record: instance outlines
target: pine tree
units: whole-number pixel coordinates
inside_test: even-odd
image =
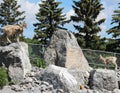
[[[61,4],[61,2],[57,2],[54,0],[43,0],[39,6],[40,7],[39,11],[36,15],[36,19],[40,22],[34,24],[35,28],[35,33],[36,33],[34,37],[34,39],[36,39],[41,40],[39,41],[45,44],[48,44],[46,43],[50,40],[53,33],[55,31],[59,28],[63,28],[62,27],[66,21],[64,20],[66,20],[65,16],[62,12],[63,8],[61,8],[57,7]]]
[[[23,10],[23,12],[19,11],[19,9],[21,6],[17,4],[17,0],[3,0],[3,1],[0,5],[0,24],[1,26],[8,25],[18,24],[22,22],[23,20],[24,22],[25,16],[23,16],[24,12]]]
[[[111,24],[115,24],[117,25],[111,28],[111,29],[107,31],[109,35],[110,34],[113,34],[111,35],[115,38],[120,36],[120,9],[118,10],[114,10],[114,14],[112,16],[112,20]],[[120,7],[120,6],[118,7],[119,9]],[[120,4],[120,3],[119,2],[119,4]]]
[[[111,24],[115,24],[115,26],[111,28],[107,31],[109,33],[107,34],[112,34],[112,36],[114,39],[113,38],[114,42],[108,44],[108,48],[109,47],[109,51],[110,50],[114,52],[120,52],[120,47],[119,49],[120,45],[120,37],[119,39],[120,33],[120,6],[118,7],[119,9],[118,10],[114,10],[114,14],[112,16],[112,20]],[[120,5],[120,3],[117,4]],[[109,46],[111,46],[113,47],[110,47]]]
[[[94,46],[95,46],[97,45],[93,42],[96,42],[97,39],[97,42],[100,41],[100,37],[96,35],[101,31],[101,28],[98,26],[101,24],[106,20],[104,19],[100,19],[102,20],[96,21],[96,20],[99,14],[104,8],[103,9],[101,2],[100,4],[100,0],[80,0],[78,1],[73,1],[74,5],[72,6],[74,10],[75,14],[74,16],[71,16],[71,20],[74,22],[78,23],[77,25],[75,24],[74,26],[76,30],[78,30],[77,36],[79,44],[83,46],[85,48],[93,48],[94,50]],[[79,24],[80,23],[82,24]]]
[[[106,51],[114,52],[118,52],[115,50],[117,49],[116,46],[117,43],[115,39],[112,38],[108,38],[107,42],[105,43],[107,43],[106,46]],[[120,52],[120,51],[119,50],[119,52]]]

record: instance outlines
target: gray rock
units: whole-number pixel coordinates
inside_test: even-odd
[[[120,89],[114,89],[112,93],[120,93]]]
[[[28,47],[28,45],[27,44],[23,42],[18,42],[20,43],[13,43],[7,46],[1,47],[0,48],[0,64],[1,66],[4,65],[8,68],[8,72],[9,76],[13,81],[17,82],[24,78],[27,72],[28,74],[31,70],[31,66],[29,58]]]
[[[106,93],[104,92],[95,90],[87,89],[83,89],[85,90],[81,90],[77,93]],[[109,92],[108,91],[108,93],[109,93]]]
[[[112,91],[102,90],[103,91],[97,90],[85,89],[86,90],[81,90],[77,93],[112,93]]]
[[[16,84],[17,85],[5,86],[2,90],[1,88],[0,93],[67,93],[63,91],[64,90],[59,88],[57,89],[56,89],[53,87],[54,86],[45,81],[41,81],[39,76],[39,79],[37,79],[38,77],[36,79],[36,75],[32,76],[29,74],[27,75],[26,75],[24,79],[20,81],[23,81]],[[44,70],[37,68],[32,68],[32,70],[30,71],[35,72],[33,73],[38,74],[39,71],[39,73]],[[33,71],[38,71],[36,72]]]
[[[52,37],[51,40],[51,41],[45,52],[44,57],[44,59],[47,65],[52,64],[63,67],[70,68],[78,68],[85,71],[88,70],[86,71],[90,71],[91,69],[85,57],[84,56],[82,51],[78,44],[76,39],[74,35],[72,33],[65,30],[59,30],[54,32]]]
[[[120,71],[117,72],[117,78],[119,87],[120,89]]]
[[[65,68],[52,65],[45,69],[45,70],[37,68],[32,68],[32,74],[34,71],[34,74],[33,75],[29,74],[27,74],[23,80],[21,80],[22,82],[17,83],[19,84],[9,86],[5,86],[1,91],[0,89],[0,93],[120,93],[120,90],[116,88],[113,88],[115,84],[111,84],[112,81],[114,81],[112,75],[111,75],[112,73],[115,79],[116,77],[116,75],[114,71],[112,70],[98,69],[93,72],[91,72],[90,77],[92,74],[92,78],[90,80],[92,85],[91,87],[95,89],[85,89],[87,88],[82,89],[78,88],[80,87],[79,84],[80,81],[84,81],[86,76],[89,76],[88,73],[87,73],[83,71],[79,71],[78,69],[70,69],[69,70]],[[38,76],[36,78],[36,74],[37,74],[41,74],[38,79]],[[104,85],[101,88],[101,86],[103,83]],[[78,74],[77,79],[76,76],[77,73]],[[117,82],[116,78],[115,81]],[[76,72],[75,74],[75,70],[76,70]],[[108,81],[105,80],[108,79]],[[111,82],[110,83],[110,84],[107,83]],[[42,80],[41,78],[42,75]],[[94,81],[95,83],[92,82]],[[95,87],[92,86],[94,85]],[[107,86],[107,90],[106,88]],[[95,79],[96,78],[98,79]],[[43,80],[45,81],[42,81]],[[102,89],[99,89],[100,88]]]
[[[74,76],[77,81],[78,85],[87,85],[89,81],[89,79],[90,73],[88,71],[84,71],[79,69],[68,69],[68,72]]]
[[[12,87],[11,85],[11,90],[13,90],[17,92],[19,92],[25,90],[18,85],[13,85]]]
[[[98,70],[93,70],[91,73],[90,82],[90,86],[92,89],[99,90],[105,90],[112,91],[116,88],[118,88],[118,85],[117,76],[116,72],[112,70],[102,69],[96,69]]]
[[[27,91],[17,91],[17,92],[11,89],[10,86],[5,86],[4,89],[0,90],[0,93],[31,93]]]
[[[54,65],[51,65],[47,68],[46,69],[43,74],[42,76],[42,80],[48,82],[53,85],[54,88],[57,89],[62,89],[65,91],[63,92],[68,92],[68,93],[75,90],[76,92],[78,88],[79,90],[79,85],[78,87],[77,82],[75,78],[68,72],[66,68],[59,67]]]

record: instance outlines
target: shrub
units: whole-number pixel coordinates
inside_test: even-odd
[[[28,47],[29,53],[30,61],[33,66],[35,66],[45,68],[45,66],[46,68],[45,63],[43,59],[43,55],[45,47],[43,45],[37,44],[29,44],[29,49]]]
[[[35,66],[39,67],[44,68],[46,67],[45,63],[43,59],[38,57],[35,57],[30,59],[32,65]]]
[[[5,86],[8,82],[8,78],[7,71],[5,67],[1,67],[0,70],[0,89],[4,88],[2,87]]]

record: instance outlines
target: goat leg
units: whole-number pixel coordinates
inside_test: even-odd
[[[106,65],[107,69],[109,69],[109,65],[107,63]]]
[[[105,65],[105,69],[107,69],[107,65],[105,61],[104,63]]]
[[[17,42],[19,42],[19,36],[17,34]]]
[[[10,43],[12,43],[8,37],[7,35],[6,37],[7,41]]]

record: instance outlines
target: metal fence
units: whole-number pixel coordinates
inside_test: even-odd
[[[36,44],[28,43],[28,45],[29,57],[32,64],[37,66],[40,67],[44,67],[45,65],[44,61],[43,60],[43,55],[45,50],[45,46],[40,44]]]
[[[117,63],[119,68],[120,66],[120,53],[109,52],[105,51],[95,50],[86,49],[82,49],[84,54],[84,55],[88,61],[89,65],[94,68],[104,68],[104,64],[98,60],[100,54],[104,57],[113,56],[117,57]],[[39,62],[39,60],[43,60],[43,55],[45,50],[45,46],[43,45],[37,44],[33,44],[29,43],[28,46],[29,44],[29,51],[30,59],[33,64],[35,63],[35,65],[37,61],[38,62],[38,66],[39,64],[38,60]],[[109,64],[109,68],[112,69],[115,67],[111,64]]]
[[[106,57],[112,56],[117,57],[117,63],[119,68],[120,66],[120,53],[109,52],[105,51],[95,50],[86,49],[82,49],[84,54],[84,55],[88,61],[90,66],[94,68],[104,68],[105,65],[101,62],[97,59],[99,59],[99,55],[103,55],[101,56]],[[114,69],[114,68],[113,64],[108,64],[108,66],[110,69]]]

